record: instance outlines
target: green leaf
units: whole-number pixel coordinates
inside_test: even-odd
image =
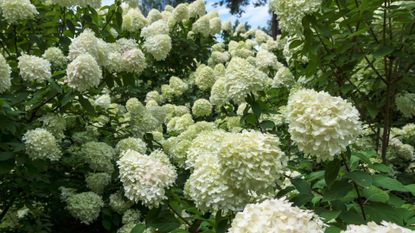
[[[304,180],[299,178],[294,178],[296,179],[292,179],[291,182],[298,191],[302,194],[310,194],[311,192],[311,184]]]
[[[369,201],[379,202],[384,203],[388,201],[389,199],[389,194],[381,189],[380,189],[375,186],[370,186],[370,187],[363,189],[363,196]]]
[[[215,224],[214,229],[215,227],[215,232],[220,233],[225,233],[229,227],[228,220],[227,218],[221,216],[221,212],[220,211],[216,213],[215,220]]]
[[[319,210],[321,211],[317,211],[317,213],[320,217],[324,219],[325,222],[327,222],[333,219],[336,219],[341,213],[341,211],[339,210],[333,210],[335,211],[329,210]]]
[[[331,186],[336,179],[338,175],[340,169],[341,161],[337,159],[331,161],[326,165],[325,174],[325,180],[328,187]]]
[[[135,226],[131,231],[131,233],[143,233],[146,228],[146,225],[144,224],[136,224]]]
[[[415,184],[409,184],[411,185],[406,185],[405,187],[407,191],[411,192],[411,194],[415,196]]]
[[[348,174],[347,173],[347,177],[348,177],[352,180],[358,185],[363,187],[367,187],[372,185],[372,179],[371,175],[365,172],[359,171],[355,171]]]
[[[337,181],[334,182],[329,188],[326,192],[324,196],[324,200],[329,201],[337,200],[342,198],[348,194],[346,193],[348,193],[353,190],[353,188],[352,184],[347,181],[349,180],[344,179],[343,180]]]
[[[162,208],[155,208],[149,211],[146,217],[146,224],[153,227],[157,228],[159,233],[167,233],[172,231],[173,230],[178,228],[181,224],[179,220],[175,218],[174,214],[173,214],[169,209],[165,208],[160,207]]]
[[[86,99],[81,95],[77,96],[79,97],[79,102],[83,108],[91,114],[94,114],[95,112],[94,108],[91,103],[90,103],[88,99]]]
[[[394,50],[393,48],[385,46],[382,46],[380,47],[373,52],[373,56],[377,57],[381,57],[391,54]]]
[[[376,186],[391,190],[403,192],[408,192],[404,185],[397,180],[386,176],[380,175],[376,175],[374,176],[373,177],[373,184]]]
[[[0,152],[0,161],[4,161],[12,159],[15,157],[13,153],[11,152]]]
[[[260,123],[260,127],[263,129],[273,129],[275,126],[274,122],[269,120],[265,120]]]

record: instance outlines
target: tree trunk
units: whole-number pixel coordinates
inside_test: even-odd
[[[274,39],[276,39],[277,35],[280,34],[279,24],[278,22],[277,15],[274,13],[272,13],[271,25],[272,37]]]

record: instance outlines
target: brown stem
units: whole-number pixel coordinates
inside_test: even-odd
[[[352,182],[354,187],[357,195],[357,202],[360,208],[362,215],[363,220],[366,221],[366,214],[364,208],[363,198],[362,198],[361,194],[357,185],[353,180]],[[347,159],[344,155],[343,153],[341,154],[342,160],[343,162],[347,171],[347,173],[350,173],[351,171],[350,167],[349,167]],[[350,149],[348,146],[347,151],[349,153],[350,153]]]
[[[178,213],[168,202],[167,204],[168,208],[179,218],[187,225],[190,227],[191,225],[192,227],[192,224]]]

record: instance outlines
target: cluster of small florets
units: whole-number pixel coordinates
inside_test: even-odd
[[[131,8],[123,15],[122,28],[123,30],[131,32],[137,32],[148,24],[147,20],[138,8]]]
[[[179,117],[174,117],[168,122],[167,127],[168,132],[177,133],[181,133],[194,123],[193,119],[191,114],[185,114]]]
[[[122,217],[122,223],[125,224],[132,223],[136,223],[140,221],[141,216],[141,212],[139,210],[135,209],[129,209],[125,211]]]
[[[136,98],[131,98],[126,102],[126,107],[128,111],[127,115],[125,116],[130,125],[130,130],[134,135],[140,136],[147,132],[155,130],[159,127],[162,122],[157,118]]]
[[[396,103],[397,108],[403,115],[405,117],[409,118],[415,115],[415,94],[413,93],[405,93],[397,96],[395,101]]]
[[[59,48],[55,47],[50,47],[43,53],[42,57],[47,60],[51,63],[53,68],[57,69],[64,68],[68,61],[68,60],[61,50]]]
[[[45,129],[38,128],[36,129],[27,131],[24,135],[22,139],[25,144],[26,152],[32,160],[43,159],[47,159],[52,161],[56,161],[60,159],[62,153],[57,143],[56,139],[50,132]]]
[[[10,25],[16,23],[21,20],[31,19],[35,17],[35,15],[39,14],[39,13],[36,9],[36,7],[32,4],[31,4],[30,0],[4,0],[0,1],[0,8],[2,15]]]
[[[0,54],[0,93],[2,93],[10,89],[11,85],[11,78],[10,76],[11,72],[11,68],[8,64],[6,60],[2,54]]]
[[[158,61],[162,61],[166,59],[172,47],[172,44],[170,36],[165,34],[161,34],[153,36],[152,36],[146,39],[144,43],[143,48],[154,57],[154,59]]]
[[[192,108],[192,112],[194,116],[198,117],[202,117],[209,116],[212,112],[212,106],[210,102],[208,100],[204,99],[199,99],[195,101]]]
[[[173,97],[177,97],[182,95],[184,92],[188,90],[188,84],[178,77],[174,76],[173,76],[169,79],[169,83],[167,86],[166,84],[161,86],[161,92],[163,97],[168,100],[172,100]]]
[[[140,153],[145,153],[146,151],[146,143],[142,140],[139,138],[134,138],[131,137],[120,140],[117,144],[116,147],[117,154],[121,155],[124,152],[128,150],[132,150],[136,151]]]
[[[90,29],[86,29],[79,35],[73,39],[69,47],[69,52],[68,56],[70,60],[75,60],[78,56],[88,54],[92,56],[96,60],[97,64],[101,65],[105,65],[108,61],[107,57],[108,53],[108,46],[106,42],[101,39],[96,37],[94,32]]]
[[[85,179],[86,184],[89,189],[94,192],[98,194],[102,194],[104,190],[105,187],[110,184],[111,180],[111,175],[110,175],[107,173],[102,172],[100,173],[92,173],[87,175]]]
[[[407,161],[411,161],[414,157],[415,156],[414,151],[415,153],[414,147],[408,144],[404,144],[402,141],[397,138],[391,138],[389,142],[388,152],[388,156],[391,158],[401,158]]]
[[[129,200],[125,199],[121,192],[119,191],[115,193],[110,195],[109,200],[109,206],[115,211],[120,214],[122,214],[132,206],[134,204]]]
[[[215,76],[214,72],[212,68],[203,64],[196,69],[196,70],[194,74],[195,78],[195,84],[202,90],[207,90],[211,88],[211,87],[215,82]]]
[[[270,7],[275,13],[275,14],[279,16],[279,21],[282,31],[287,32],[291,34],[295,34],[302,33],[302,20],[305,16],[313,13],[319,10],[322,0],[311,0],[307,1],[301,0],[289,0],[281,1],[277,0],[273,0],[269,2]]]
[[[283,66],[278,60],[276,55],[264,49],[260,49],[256,55],[255,59],[256,63],[256,67],[265,72],[271,69],[277,70],[281,67]]]
[[[412,233],[413,231],[409,229],[401,227],[396,224],[389,222],[383,221],[379,224],[378,224],[374,222],[370,222],[366,224],[368,225],[348,225],[346,230],[345,230],[340,233]]]
[[[67,66],[67,81],[68,85],[80,91],[85,91],[97,86],[98,86],[102,78],[102,71],[94,58],[90,54],[86,53],[78,56]]]
[[[317,161],[333,160],[334,156],[346,150],[347,146],[352,143],[355,138],[361,134],[361,124],[359,121],[359,112],[348,102],[338,97],[334,97],[325,92],[317,92],[313,90],[302,89],[292,93],[289,98],[287,108],[287,120],[289,124],[289,131],[292,139],[305,154],[316,157]]]
[[[150,101],[154,101],[158,104],[160,104],[164,101],[163,97],[158,91],[154,90],[149,92],[146,95],[145,102],[148,103]]]
[[[288,87],[292,86],[295,82],[295,80],[294,76],[291,72],[287,67],[281,66],[278,70],[273,79],[272,84],[273,87]]]
[[[48,60],[36,56],[30,55],[23,55],[18,58],[18,67],[20,71],[20,76],[26,81],[31,81],[42,82],[51,78],[51,65]]]
[[[313,212],[301,209],[291,205],[293,204],[283,198],[277,199],[266,200],[258,204],[248,204],[245,208],[243,212],[237,213],[228,232],[231,233],[238,233],[275,232],[281,232],[302,233],[306,232],[311,233],[324,233],[324,224]]]
[[[40,120],[43,124],[42,127],[49,131],[58,140],[60,140],[65,137],[64,132],[66,128],[66,121],[64,117],[60,115],[56,114],[48,114],[46,115],[41,117]]]
[[[226,138],[222,144],[218,156],[223,169],[222,172],[225,178],[229,181],[229,185],[234,189],[244,191],[251,190],[261,193],[265,193],[272,190],[274,182],[281,177],[284,170],[287,165],[287,159],[279,147],[280,143],[278,138],[269,134],[265,134],[253,131],[235,134]]]
[[[84,193],[75,194],[71,196],[66,200],[67,204],[66,208],[72,216],[80,221],[85,224],[89,224],[95,221],[98,217],[100,213],[101,209],[104,205],[104,203],[101,197],[93,192],[82,192]]]
[[[212,85],[209,101],[210,99],[211,104],[215,105],[218,109],[219,108],[225,104],[227,100],[227,95],[225,87],[225,77],[221,77],[217,79],[213,86]]]
[[[266,198],[274,195],[276,182],[281,176],[286,166],[287,160],[279,148],[279,139],[270,135],[257,132],[229,133],[220,130],[201,133],[192,142],[191,146],[188,150],[186,163],[187,167],[194,169],[185,186],[185,192],[195,203],[197,207],[203,211],[211,211],[215,212],[219,210],[227,211],[236,211],[240,210],[248,203]]]
[[[182,168],[185,168],[185,163],[187,156],[186,154],[188,150],[192,143],[192,140],[198,136],[201,133],[205,131],[210,131],[216,129],[213,123],[202,121],[196,123],[191,125],[184,131],[176,137],[171,137],[166,140],[162,143],[164,149],[169,155],[173,162],[178,166]]]
[[[246,96],[250,93],[256,93],[256,92],[264,89],[266,85],[268,77],[262,72],[257,69],[251,64],[246,60],[238,57],[234,57],[229,63],[226,69],[225,78],[225,89],[228,95],[228,98],[236,103],[240,103],[244,101]]]
[[[82,147],[81,152],[84,159],[92,170],[110,173],[114,170],[114,167],[112,162],[114,158],[115,152],[113,148],[107,144],[103,142],[86,142]]]
[[[175,169],[171,164],[167,164],[154,157],[141,154],[131,150],[125,151],[117,163],[120,171],[120,179],[124,188],[126,197],[135,202],[141,201],[145,205],[149,207],[158,207],[162,200],[166,199],[165,190],[173,185],[177,176]]]

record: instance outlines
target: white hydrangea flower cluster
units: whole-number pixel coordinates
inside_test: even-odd
[[[356,137],[360,135],[362,128],[359,119],[359,114],[355,107],[347,101],[340,98],[331,96],[327,93],[322,91],[318,92],[308,89],[304,89],[296,91],[290,95],[287,107],[287,120],[289,124],[289,131],[291,138],[306,155],[314,156],[318,162],[332,160],[334,156],[346,150],[346,147],[353,142]]]
[[[395,101],[397,109],[402,113],[404,117],[409,118],[415,115],[415,93],[403,93],[405,94],[401,94],[396,97]]]
[[[47,60],[51,63],[53,68],[58,69],[64,68],[66,65],[68,61],[67,57],[63,54],[62,50],[56,47],[50,47],[43,53],[42,57]]]
[[[8,64],[6,60],[2,54],[0,54],[0,94],[10,89],[11,85],[11,68]]]
[[[192,32],[198,34],[202,35],[204,37],[212,36],[220,32],[222,26],[219,16],[218,18],[218,13],[215,11],[211,11],[207,14],[202,16],[195,21],[192,26]]]
[[[154,90],[149,92],[146,94],[145,102],[147,103],[151,101],[155,101],[158,104],[160,104],[164,102],[164,98],[163,97],[158,91]]]
[[[128,112],[125,117],[131,128],[130,131],[137,136],[141,136],[145,133],[155,130],[160,126],[162,122],[157,119],[137,98],[131,98],[126,102],[126,107]]]
[[[148,24],[147,20],[138,8],[131,8],[123,15],[122,28],[123,30],[134,33],[135,32],[137,32]]]
[[[181,22],[185,20],[188,20],[190,16],[189,13],[188,4],[182,3],[180,4],[178,4],[173,11],[173,16],[176,22]]]
[[[401,158],[407,161],[410,161],[415,158],[415,151],[414,147],[408,144],[404,144],[402,141],[397,138],[391,138],[389,142],[388,152],[388,156],[391,158]]]
[[[110,195],[109,200],[109,206],[116,212],[120,214],[122,214],[132,206],[133,204],[134,203],[129,200],[125,199],[121,192],[119,191],[115,193]]]
[[[178,97],[182,95],[183,93],[187,91],[189,87],[187,83],[178,77],[174,76],[173,76],[169,79],[169,83],[167,86],[166,84],[161,86],[161,90],[162,96],[168,100],[170,100],[174,97]]]
[[[279,67],[279,68],[272,81],[272,86],[275,87],[291,87],[295,82],[295,78],[294,76],[288,68],[284,66]]]
[[[2,15],[6,20],[9,24],[14,24],[21,20],[32,19],[39,13],[36,8],[33,4],[31,4],[30,0],[1,0],[0,3],[0,8]]]
[[[204,0],[197,0],[189,4],[188,8],[189,12],[189,17],[192,18],[196,18],[204,15],[206,11],[205,7],[205,3]]]
[[[156,61],[162,61],[166,59],[172,47],[172,44],[170,36],[166,34],[160,34],[158,35],[152,36],[146,39],[143,46],[144,50],[152,55]]]
[[[55,114],[47,114],[40,118],[40,120],[43,124],[42,127],[49,131],[58,140],[65,138],[64,131],[66,128],[66,122],[65,118],[61,115]]]
[[[197,117],[202,117],[209,116],[212,112],[212,106],[210,102],[208,100],[204,99],[198,99],[193,103],[192,110],[192,114]]]
[[[117,163],[119,168],[120,175],[120,179],[124,187],[126,197],[135,202],[141,201],[146,206],[151,208],[159,206],[162,200],[166,199],[165,190],[173,185],[177,176],[175,169],[172,164],[167,164],[154,157],[141,154],[131,150],[125,151]]]
[[[172,43],[169,34],[170,29],[164,19],[160,19],[143,28],[141,32],[141,36],[145,39],[143,46],[144,50],[152,55],[156,61],[162,61],[166,59],[172,47]]]
[[[47,159],[52,161],[56,161],[60,159],[62,154],[55,137],[51,133],[45,129],[38,128],[36,129],[27,131],[24,135],[22,139],[24,143],[26,148],[26,152],[32,160],[43,159]]]
[[[86,185],[90,190],[98,194],[102,194],[104,190],[105,187],[110,184],[111,180],[111,175],[110,175],[106,173],[102,172],[100,173],[91,173],[87,175],[85,179]]]
[[[217,79],[213,86],[212,85],[209,101],[210,99],[211,104],[215,105],[218,109],[219,108],[224,105],[227,101],[227,95],[225,87],[225,77],[221,77]]]
[[[213,130],[215,129],[215,125],[210,122],[201,121],[189,126],[186,130],[176,137],[171,137],[166,140],[162,143],[164,149],[169,155],[173,162],[179,166],[179,167],[183,168],[185,167],[186,155],[187,151],[192,144],[192,140],[198,136],[201,132]]]
[[[254,190],[260,193],[265,193],[272,190],[274,182],[281,177],[288,161],[284,154],[279,147],[280,143],[278,138],[269,134],[253,131],[245,131],[225,138],[218,153],[219,160],[222,167],[222,173],[230,186],[239,191]]]
[[[121,155],[124,152],[128,150],[133,150],[143,154],[146,152],[146,144],[142,139],[138,138],[129,137],[121,140],[117,143],[116,148],[117,154]]]
[[[185,114],[179,117],[174,117],[168,122],[167,126],[167,130],[168,132],[181,133],[187,129],[190,126],[194,124],[194,122],[191,114]]]
[[[256,65],[259,69],[265,72],[271,69],[277,70],[281,67],[283,67],[283,66],[278,60],[276,55],[264,49],[260,49],[256,55],[255,59]]]
[[[234,101],[236,103],[240,103],[244,101],[246,96],[250,93],[254,93],[254,94],[258,91],[262,90],[266,87],[268,78],[266,74],[262,72],[257,69],[246,60],[238,57],[233,57],[229,63],[226,69],[225,76],[225,89],[227,93],[229,99]]]
[[[135,209],[129,209],[125,211],[122,217],[122,223],[125,224],[132,223],[136,223],[140,221],[141,216],[141,212],[139,210]]]
[[[162,14],[159,10],[155,9],[151,9],[148,13],[147,17],[145,18],[147,19],[149,23],[153,23],[161,19],[163,19],[163,15]]]
[[[415,232],[409,229],[405,228],[404,228],[396,224],[390,222],[384,221],[383,220],[380,224],[374,223],[376,222],[370,222],[366,224],[368,225],[348,225],[346,230],[345,230],[340,233],[411,233]]]
[[[87,142],[82,146],[81,151],[83,157],[85,161],[91,169],[95,171],[106,172],[110,174],[113,172],[114,168],[112,161],[114,158],[115,152],[113,148],[107,144],[103,142]]]
[[[74,39],[73,39],[69,47],[68,59],[72,60],[76,59],[78,56],[88,54],[92,56],[100,66],[104,66],[109,62],[107,58],[108,56],[109,48],[107,43],[101,39],[96,37],[94,32],[90,29],[86,29]]]
[[[144,53],[138,48],[134,48],[124,52],[121,56],[121,62],[122,66],[120,68],[125,71],[128,72],[132,73],[141,74],[144,69],[146,68],[145,57]]]
[[[67,199],[67,204],[66,208],[72,216],[80,221],[85,224],[90,224],[95,221],[98,217],[100,213],[101,209],[104,205],[104,203],[101,197],[93,192],[82,192],[84,193],[75,194],[71,196]]]
[[[278,14],[279,24],[283,32],[287,32],[290,34],[302,34],[302,20],[305,16],[313,13],[318,11],[323,0],[306,0],[308,1],[300,0],[287,0],[283,1],[277,0],[270,0],[269,3],[270,8],[274,11],[277,16]]]
[[[274,195],[276,181],[281,177],[286,166],[287,160],[284,156],[283,152],[279,149],[279,139],[273,136],[256,132],[228,133],[221,130],[203,132],[192,141],[192,145],[188,150],[186,164],[188,168],[193,168],[193,172],[186,183],[185,188],[185,193],[195,202],[196,206],[204,212],[209,211],[215,212],[219,210],[226,212],[240,210],[248,203],[260,200]]]
[[[81,92],[86,91],[94,87],[98,86],[102,78],[102,71],[95,59],[88,53],[77,56],[67,67],[67,82],[69,86],[76,89]]]
[[[324,224],[317,215],[310,211],[301,209],[291,205],[293,204],[283,198],[279,199],[270,199],[257,204],[248,204],[242,212],[237,213],[228,232],[231,233],[256,233],[260,232],[275,233],[283,232],[300,233],[323,233],[325,228]]]
[[[243,41],[240,41],[238,42],[231,40],[228,45],[228,50],[232,57],[248,58],[254,55],[251,45]]]
[[[202,90],[206,90],[210,89],[215,82],[215,77],[214,70],[210,67],[203,64],[200,64],[194,73],[195,79],[195,84]]]
[[[20,71],[20,75],[25,81],[29,81],[42,82],[50,79],[51,77],[51,64],[45,59],[36,56],[30,55],[23,55],[18,58],[18,67]]]

